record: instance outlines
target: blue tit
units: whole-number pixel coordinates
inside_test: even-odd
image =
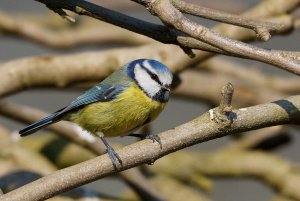
[[[21,136],[26,136],[44,127],[59,121],[64,120],[76,123],[84,129],[95,136],[99,136],[105,145],[113,164],[116,168],[117,159],[121,165],[122,161],[118,155],[108,143],[104,137],[126,136],[133,133],[133,131],[153,121],[160,113],[164,108],[169,99],[171,85],[173,77],[169,69],[163,64],[155,60],[145,59],[140,59],[132,61],[113,73],[100,83],[87,91],[82,95],[77,98],[67,106],[55,112],[49,116],[28,126],[20,131]],[[158,136],[152,135],[148,135],[147,137],[160,143]]]

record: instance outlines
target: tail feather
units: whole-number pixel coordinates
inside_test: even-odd
[[[19,133],[22,137],[25,136],[29,135],[44,127],[45,127],[58,121],[60,116],[61,116],[60,110],[56,112],[34,123],[30,125],[19,131]]]

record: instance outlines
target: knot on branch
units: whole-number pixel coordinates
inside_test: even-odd
[[[220,125],[219,129],[223,129],[231,126],[231,125],[233,121],[232,107],[231,104],[234,91],[234,88],[232,84],[231,83],[227,83],[222,89],[221,93],[222,97],[221,98],[220,105],[212,111],[211,112],[211,120],[213,120]]]
[[[268,29],[263,27],[258,27],[260,28],[255,29],[256,34],[258,38],[264,41],[266,41],[270,39],[271,37],[271,35]]]

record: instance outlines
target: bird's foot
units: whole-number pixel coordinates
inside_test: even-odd
[[[107,153],[109,155],[109,159],[110,158],[115,169],[117,169],[118,161],[119,163],[122,167],[122,161],[120,157],[110,145],[106,140],[104,137],[100,137],[102,141],[106,147],[106,151],[104,152]]]
[[[122,161],[120,157],[111,146],[109,147],[107,147],[106,151],[110,158],[115,169],[117,169],[117,164],[119,161],[119,163],[122,167]]]
[[[153,141],[153,143],[158,142],[162,150],[162,145],[161,140],[159,136],[155,134],[133,134],[135,133],[128,135],[130,136],[137,137],[143,140],[144,139],[149,139]]]

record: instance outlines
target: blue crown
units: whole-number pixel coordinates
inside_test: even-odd
[[[127,73],[129,77],[134,78],[134,69],[137,64],[143,65],[143,62],[146,61],[150,64],[152,68],[156,70],[156,71],[160,73],[167,74],[172,78],[173,76],[171,72],[170,71],[167,66],[158,61],[150,59],[139,59],[137,60],[131,61],[131,62],[127,64]]]

